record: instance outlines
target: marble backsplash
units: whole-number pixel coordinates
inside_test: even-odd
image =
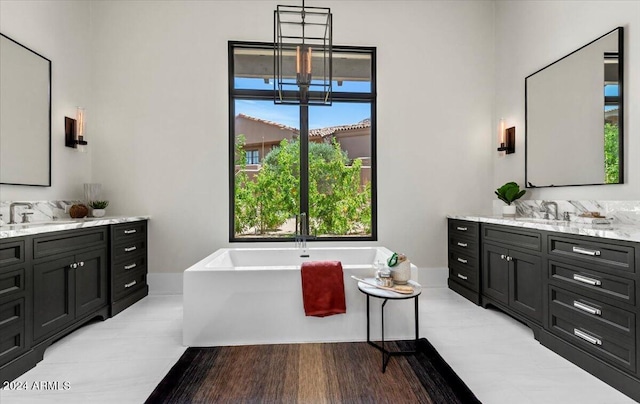
[[[0,221],[4,223],[8,223],[10,219],[10,206],[12,202],[24,202],[33,204],[31,209],[26,206],[19,206],[15,207],[15,212],[16,214],[15,221],[20,223],[21,219],[20,214],[25,211],[33,213],[30,218],[30,222],[37,222],[50,221],[60,219],[70,219],[68,208],[77,203],[84,203],[76,200],[59,200],[55,201],[0,201]]]
[[[640,201],[609,201],[587,200],[519,200],[513,203],[516,205],[516,217],[523,217],[543,218],[546,211],[542,206],[544,202],[557,202],[560,219],[564,212],[569,212],[571,217],[579,216],[588,212],[598,212],[599,214],[608,218],[614,223],[640,226]],[[493,210],[494,214],[501,215],[503,202],[495,200],[493,206]]]

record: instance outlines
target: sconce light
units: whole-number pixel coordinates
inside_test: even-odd
[[[76,120],[65,116],[65,143],[66,147],[77,148],[81,152],[86,152],[85,147],[88,143],[85,139],[85,109],[77,106],[76,115]]]
[[[515,127],[505,129],[505,123],[504,119],[500,119],[499,140],[500,147],[497,148],[497,151],[503,151],[507,154],[515,153]]]

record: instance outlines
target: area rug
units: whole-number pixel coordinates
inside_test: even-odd
[[[364,342],[263,345],[202,348],[188,348],[182,356],[151,394],[145,403],[427,403],[479,403],[478,399],[442,358],[431,344],[424,338],[417,342],[417,355],[395,356],[391,358],[385,373],[381,372],[382,359],[379,351]],[[413,350],[415,341],[398,341],[386,344],[390,350]]]

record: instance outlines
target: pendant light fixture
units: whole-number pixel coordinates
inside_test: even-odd
[[[306,7],[304,0],[301,6],[294,6],[278,5],[274,13],[274,100],[275,104],[331,105],[332,101],[332,16],[330,8],[312,7]]]

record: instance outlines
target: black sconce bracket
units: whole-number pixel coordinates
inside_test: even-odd
[[[89,143],[83,139],[83,136],[77,136],[76,120],[65,116],[65,147],[77,148],[78,145],[83,145],[83,146]]]
[[[497,151],[505,151],[506,154],[511,154],[515,153],[515,127],[512,127],[505,130],[505,137],[506,143],[501,143],[499,148],[497,148]]]

